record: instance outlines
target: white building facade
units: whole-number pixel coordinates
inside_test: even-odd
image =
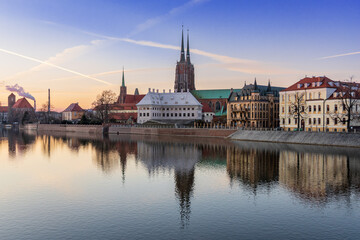
[[[168,123],[189,123],[198,120],[202,120],[202,106],[193,95],[189,92],[179,92],[173,93],[170,91],[166,93],[164,90],[162,94],[157,91],[148,89],[150,90],[143,99],[136,105],[138,109],[138,114],[137,123],[142,124],[148,121],[156,121]]]
[[[324,76],[325,77],[307,77],[299,81],[291,86],[280,92],[280,127],[287,131],[295,131],[298,127],[298,119],[290,112],[292,112],[291,108],[294,104],[296,96],[302,96],[301,106],[305,109],[304,113],[300,119],[300,128],[305,131],[321,131],[340,132],[347,131],[345,108],[343,106],[343,101],[341,89],[343,82],[334,81]],[[360,100],[357,101],[352,110],[352,114],[360,114]],[[351,127],[359,127],[360,125],[359,121],[355,119],[351,121]],[[344,117],[342,121],[334,116],[339,113],[344,115]]]

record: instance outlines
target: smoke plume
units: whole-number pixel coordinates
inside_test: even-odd
[[[31,99],[35,101],[35,98],[29,93],[24,91],[23,87],[22,87],[17,84],[16,84],[12,86],[6,86],[6,88],[8,91],[15,92],[20,96],[25,97]]]

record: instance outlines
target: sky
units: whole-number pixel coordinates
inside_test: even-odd
[[[180,58],[181,29],[183,24],[185,33],[189,28],[191,60],[195,67],[195,83],[197,89],[241,88],[245,82],[252,83],[257,78],[257,83],[266,85],[270,79],[271,85],[286,87],[291,85],[305,76],[326,76],[334,80],[346,80],[352,75],[356,81],[360,81],[360,1],[356,0],[235,0],[135,0],[51,0],[0,0],[0,103],[7,106],[7,97],[10,93],[5,87],[17,84],[36,99],[38,107],[47,102],[47,89],[51,89],[52,104],[57,111],[62,111],[71,103],[77,102],[84,108],[91,108],[92,103],[103,90],[112,90],[118,95],[121,82],[122,68],[125,68],[125,81],[130,95],[137,87],[143,95],[151,88],[168,90],[174,87],[176,61]]]

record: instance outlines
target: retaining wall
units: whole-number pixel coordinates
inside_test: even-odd
[[[150,135],[160,135],[183,136],[206,137],[219,137],[223,138],[227,137],[237,131],[236,130],[226,129],[208,129],[186,128],[153,128],[131,127],[125,127],[109,126],[109,134],[127,134]]]
[[[23,127],[24,129],[29,130],[47,131],[54,132],[68,132],[85,133],[102,134],[103,132],[103,127],[100,125],[75,125],[55,124],[28,124]]]
[[[352,133],[330,132],[300,132],[278,131],[260,131],[238,130],[228,138],[235,140],[264,142],[285,143],[304,144],[315,145],[336,146],[353,147],[360,147],[360,133]]]

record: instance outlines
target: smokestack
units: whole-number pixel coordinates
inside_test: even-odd
[[[48,89],[48,114],[50,114],[50,109],[51,111],[50,107],[51,105],[50,98],[50,89]]]
[[[36,113],[36,100],[34,98],[34,110]]]

